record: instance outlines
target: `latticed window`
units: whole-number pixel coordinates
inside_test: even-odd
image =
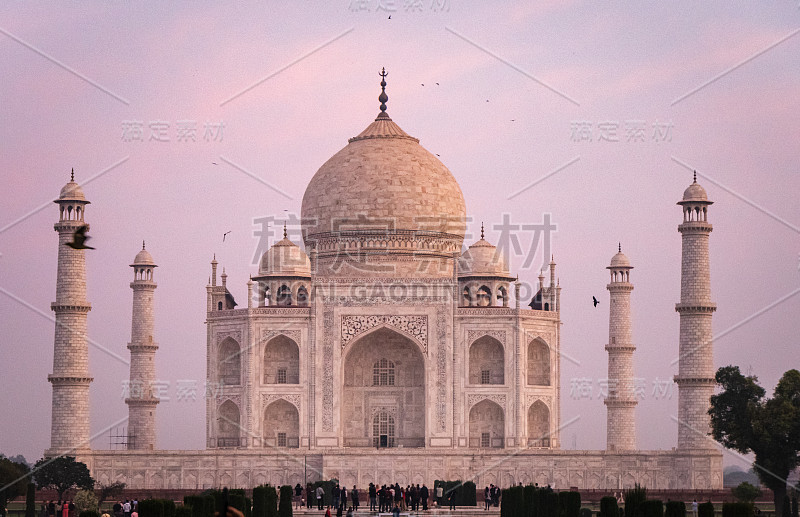
[[[276,379],[276,383],[279,384],[286,384],[287,382],[287,369],[285,368],[279,368],[277,371]]]
[[[395,386],[395,367],[394,363],[384,358],[375,363],[373,369],[373,386]]]
[[[284,432],[281,432],[277,433],[277,446],[280,447],[286,447],[287,445],[287,434]]]
[[[373,446],[377,448],[380,447],[395,447],[395,422],[393,417],[386,412],[380,412],[373,417]]]
[[[482,432],[481,435],[480,447],[485,448],[489,448],[490,446],[490,433],[488,432]]]
[[[481,384],[490,384],[490,370],[482,370],[481,373]]]

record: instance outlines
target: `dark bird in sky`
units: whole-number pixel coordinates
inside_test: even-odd
[[[439,157],[440,156],[437,152],[436,156]]]
[[[437,82],[434,84],[439,85],[439,83]]]
[[[422,84],[420,85],[424,87],[425,86],[424,83],[420,83]]]
[[[596,298],[597,297],[592,296],[594,307],[596,307],[597,306],[599,302]]]
[[[486,102],[488,103],[489,101],[487,98]]]
[[[85,242],[91,237],[85,234],[88,229],[88,225],[84,225],[75,230],[73,237],[73,242],[64,243],[70,247],[77,250],[84,249],[95,249],[95,248],[85,245]]]
[[[212,162],[213,165],[219,165],[215,162]]]
[[[388,19],[391,19],[391,15],[390,16],[389,14]]]
[[[226,239],[227,234],[231,233],[231,231],[228,231],[223,234],[223,242],[225,242],[225,237]]]

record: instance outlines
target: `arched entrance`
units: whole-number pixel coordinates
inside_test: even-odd
[[[266,447],[281,447],[295,448],[299,447],[299,414],[297,408],[292,404],[282,399],[280,399],[268,405],[264,413],[263,438],[263,442]]]
[[[541,400],[537,400],[529,407],[527,416],[528,442],[528,447],[550,447],[550,420],[549,409]]]
[[[504,448],[504,410],[496,403],[487,399],[485,399],[471,407],[469,414],[469,446],[477,448]]]
[[[347,347],[342,373],[343,383],[341,403],[341,426],[344,447],[423,447],[425,443],[425,379],[424,358],[418,346],[409,338],[393,330],[383,328],[364,335]]]

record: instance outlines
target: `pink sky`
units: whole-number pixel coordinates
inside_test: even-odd
[[[715,333],[731,330],[715,341],[715,365],[735,364],[756,375],[770,392],[784,370],[800,365],[800,236],[798,116],[800,109],[800,10],[796,2],[729,6],[723,3],[614,4],[447,2],[443,11],[424,0],[420,11],[405,8],[407,1],[386,2],[362,2],[343,1],[221,5],[209,2],[173,7],[96,3],[68,6],[25,2],[0,5],[0,104],[3,178],[6,195],[0,211],[0,330],[3,344],[0,348],[0,452],[36,460],[49,444],[53,325],[49,305],[55,298],[57,207],[51,203],[75,167],[78,182],[125,161],[85,186],[94,252],[87,254],[91,349],[93,446],[108,447],[108,435],[99,432],[128,415],[121,395],[130,338],[132,260],[144,238],[157,264],[156,310],[157,372],[169,385],[171,400],[158,406],[159,442],[164,449],[204,447],[205,403],[175,400],[177,379],[205,379],[205,289],[213,253],[227,270],[229,286],[242,305],[258,242],[253,219],[299,212],[304,188],[318,167],[370,123],[378,112],[379,69],[386,66],[390,116],[451,170],[464,191],[473,242],[484,220],[489,241],[497,242],[503,214],[518,224],[539,223],[546,212],[557,226],[552,245],[562,286],[562,351],[580,364],[562,359],[562,421],[581,418],[561,432],[564,448],[599,449],[605,446],[605,408],[596,394],[607,365],[607,266],[619,240],[633,264],[636,372],[647,388],[637,410],[639,447],[668,449],[676,444],[677,389],[667,398],[653,396],[654,383],[672,378],[676,369],[680,259],[679,200],[692,175],[680,162],[697,169],[714,205],[710,212]],[[540,249],[532,266],[521,270],[526,255],[511,254],[512,269],[526,282],[534,282],[542,258]],[[198,123],[197,142],[176,141],[176,124],[184,119]],[[143,142],[123,141],[125,121],[144,122]],[[150,122],[168,121],[170,142],[150,141]],[[644,121],[645,141],[626,141],[625,121]],[[619,123],[618,142],[598,141],[598,123]],[[576,141],[570,129],[581,120],[590,124],[593,141]],[[225,123],[221,139],[205,141],[204,123]],[[571,394],[573,379],[589,379],[591,398]],[[510,200],[512,194],[574,159],[572,164]],[[668,138],[653,139],[653,123],[669,129]],[[532,240],[529,232],[518,235],[525,252]],[[272,75],[269,79],[221,106],[224,101]],[[231,162],[264,180],[259,182],[227,163]],[[674,101],[730,70],[678,103]],[[756,314],[790,294],[797,293],[763,313]],[[43,204],[46,208],[8,226]]]

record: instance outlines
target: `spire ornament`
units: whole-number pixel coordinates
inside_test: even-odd
[[[484,224],[482,221],[481,228],[481,240],[485,239],[484,238]]]
[[[697,175],[696,170],[692,172],[694,172],[694,174],[693,183],[697,183]]]
[[[74,182],[74,166],[71,170],[71,180],[69,181]]]
[[[381,112],[385,113],[387,108],[386,103],[388,100],[388,96],[385,91],[386,83],[385,78],[388,74],[383,67],[382,70],[379,74],[382,78],[380,85],[381,85],[382,91],[378,99],[381,102],[380,107]]]

